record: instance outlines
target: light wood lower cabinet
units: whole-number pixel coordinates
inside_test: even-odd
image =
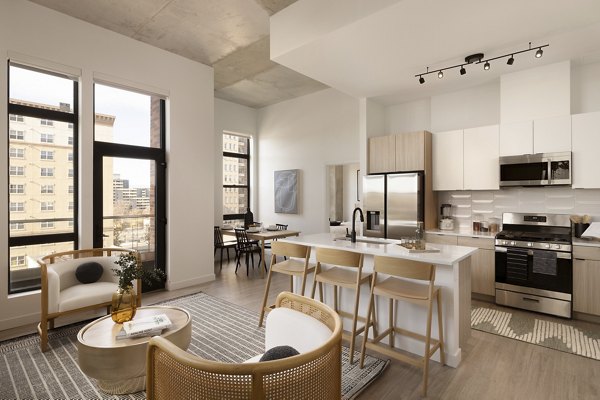
[[[472,255],[471,266],[471,288],[472,292],[491,296],[495,296],[495,263],[494,240],[491,238],[467,237],[458,237],[458,245],[476,247],[480,250]]]
[[[600,248],[574,246],[573,275],[573,311],[596,315],[600,315]],[[580,257],[586,257],[585,259]]]
[[[449,235],[432,233],[426,233],[425,236],[425,241],[429,243],[445,244],[452,245],[457,245],[457,236],[453,235]]]

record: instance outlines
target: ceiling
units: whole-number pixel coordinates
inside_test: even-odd
[[[215,77],[215,97],[256,108],[261,107],[324,89],[325,85],[269,60],[269,17],[297,0],[100,0],[29,0],[35,3],[207,65],[213,66]]]
[[[546,0],[368,0],[213,0],[28,0],[63,13],[213,67],[215,75],[215,97],[258,108],[331,87],[353,96],[370,98],[384,105],[396,104],[495,81],[503,74],[568,59],[578,62],[600,62],[600,0],[552,0],[550,8]],[[427,74],[425,84],[419,85],[416,74],[461,63],[467,55],[483,51],[487,59],[527,48],[529,41],[535,45],[550,44],[540,60],[528,53],[515,56],[515,65],[507,66],[504,59],[495,61],[487,72],[479,65],[468,65],[466,76],[459,76],[458,69],[447,71],[443,79]]]
[[[301,0],[271,17],[271,58],[277,62],[336,89],[356,97],[366,97],[386,105],[393,104],[466,88],[499,79],[502,74],[568,59],[578,62],[600,61],[600,1],[596,0],[458,0],[370,0],[367,4],[362,0],[329,0],[327,8],[316,0]],[[426,75],[426,84],[420,85],[415,75],[425,71],[428,66],[432,70],[463,63],[466,55],[482,52],[489,58],[528,48],[529,41],[535,45],[550,44],[541,59],[535,59],[533,52],[517,55],[512,66],[507,65],[505,59],[492,62],[490,71],[484,71],[481,65],[466,65],[467,74],[460,77],[458,69],[447,71],[443,79],[438,79],[436,75]]]

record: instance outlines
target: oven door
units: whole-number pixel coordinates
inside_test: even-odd
[[[495,282],[518,286],[522,286],[556,292],[572,294],[572,253],[541,250],[535,250],[495,246]]]

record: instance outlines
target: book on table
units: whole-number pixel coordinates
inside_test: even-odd
[[[160,314],[151,316],[137,319],[123,323],[123,329],[128,337],[132,337],[134,335],[142,335],[150,333],[156,331],[159,333],[164,329],[169,328],[172,324],[167,315],[163,314]]]

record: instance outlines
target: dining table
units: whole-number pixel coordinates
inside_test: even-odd
[[[266,264],[265,253],[265,242],[282,238],[290,237],[299,236],[301,232],[292,230],[271,230],[262,228],[260,231],[246,230],[246,234],[250,240],[256,240],[260,241],[262,265],[259,266],[260,272],[260,277],[263,278],[265,277]],[[235,229],[223,229],[222,232],[224,235],[235,236]]]

